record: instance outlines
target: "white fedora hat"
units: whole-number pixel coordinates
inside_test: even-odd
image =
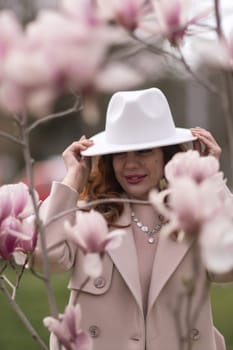
[[[157,87],[143,90],[118,92],[113,95],[108,105],[105,131],[99,133],[90,138],[94,141],[94,145],[81,153],[85,156],[92,156],[109,154],[165,146],[188,142],[196,139],[189,129],[180,128],[176,128],[173,119],[166,97]]]

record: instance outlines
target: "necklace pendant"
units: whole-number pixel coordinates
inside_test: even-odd
[[[162,226],[162,223],[157,224],[152,230],[149,230],[149,227],[145,225],[136,217],[134,212],[131,212],[132,221],[136,224],[139,229],[147,235],[147,242],[150,244],[154,244],[157,240],[157,236],[154,236],[154,234],[158,233],[160,230]]]
[[[144,232],[148,232],[149,230],[148,226],[143,225],[141,228],[142,231]]]

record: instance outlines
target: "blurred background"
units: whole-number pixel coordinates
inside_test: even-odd
[[[98,104],[100,112],[100,120],[93,126],[86,123],[78,112],[51,121],[41,125],[32,132],[30,141],[33,159],[35,160],[34,169],[35,185],[42,200],[48,195],[52,180],[61,180],[64,175],[65,169],[61,157],[62,151],[72,142],[84,134],[88,137],[104,129],[106,107],[110,96],[105,94],[98,97]],[[154,86],[159,87],[165,94],[169,102],[176,125],[180,127],[190,127],[201,126],[212,132],[222,149],[221,168],[225,175],[228,185],[232,189],[233,181],[231,175],[228,143],[226,125],[223,118],[223,111],[216,97],[212,95],[202,86],[188,79],[176,79],[172,76],[162,77],[155,82],[151,81],[138,88],[144,88]],[[44,340],[48,343],[48,333],[42,324],[42,319],[50,313],[48,306],[45,288],[41,281],[27,272],[23,277],[17,296],[17,301],[36,329],[42,336]],[[4,295],[0,293],[0,322],[1,326],[0,337],[0,350],[34,350],[39,349],[22,324],[8,302],[4,299]],[[217,327],[225,336],[228,350],[233,350],[233,329],[232,322],[233,300],[233,286],[231,284],[222,286],[212,285],[211,290],[214,322]],[[11,183],[21,181],[27,182],[21,148],[6,139],[0,137],[0,184]],[[8,7],[13,8],[25,23],[34,17],[41,6],[56,6],[56,0],[33,2],[29,0],[19,1],[15,0],[0,1],[0,9]],[[53,284],[60,312],[63,312],[68,299],[68,291],[66,287],[69,275],[53,275]],[[0,130],[12,132],[12,123],[6,115],[0,114]],[[72,101],[69,96],[65,96],[56,103],[55,111],[63,110],[70,107]],[[219,78],[217,72],[210,78],[216,83]],[[9,278],[14,280],[14,272],[9,272]]]

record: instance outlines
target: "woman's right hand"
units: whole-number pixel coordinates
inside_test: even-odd
[[[91,168],[91,157],[85,157],[81,156],[81,152],[93,145],[93,141],[88,139],[84,136],[82,136],[79,141],[74,142],[69,146],[65,150],[62,155],[67,171],[66,175],[62,183],[71,187],[80,193],[88,180]]]

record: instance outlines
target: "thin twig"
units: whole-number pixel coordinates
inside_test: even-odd
[[[46,280],[45,276],[41,274],[34,270],[33,265],[34,267],[34,259],[31,260],[33,261],[31,261],[29,269],[32,274],[39,279],[41,279],[44,283]]]
[[[4,261],[4,262],[3,266],[0,271],[0,276],[1,276],[3,272],[4,272],[8,265],[8,263]]]
[[[54,119],[63,117],[70,114],[74,112],[80,111],[82,108],[82,106],[79,106],[80,102],[80,100],[78,97],[73,105],[74,106],[66,110],[56,113],[49,115],[43,118],[38,119],[27,128],[27,132],[29,133],[38,126]]]
[[[19,274],[17,275],[16,286],[15,285],[16,291],[19,287],[19,286],[21,279],[23,276],[26,266],[28,262],[28,259],[25,259],[25,261],[21,269]]]
[[[138,37],[134,34],[132,34],[132,38],[143,45],[144,45],[144,47],[153,53],[157,55],[164,55],[168,56],[177,61],[180,61],[179,57],[178,57],[172,53],[162,48],[154,46],[151,44],[147,42],[146,42]]]
[[[0,280],[1,280],[5,281],[12,290],[11,299],[14,300],[15,298],[15,292],[16,294],[15,290],[15,287],[13,283],[4,275],[2,275],[0,276]]]
[[[76,291],[75,298],[73,302],[73,305],[76,305],[78,301],[79,296],[83,289],[90,280],[90,278],[88,275],[81,285],[79,289],[79,290]]]
[[[1,131],[0,132],[0,137],[2,137],[15,143],[21,146],[24,146],[24,142],[21,140],[5,132]]]
[[[214,7],[216,22],[216,31],[218,35],[219,38],[223,38],[223,32],[221,23],[220,8],[219,0],[214,0]]]
[[[134,35],[132,35],[133,38],[138,41],[142,44],[144,44],[148,50],[157,55],[165,55],[172,58],[173,59],[180,63],[182,63],[187,72],[201,85],[207,89],[209,91],[219,96],[219,90],[215,88],[216,87],[208,82],[207,82],[202,79],[194,72],[185,59],[185,58],[179,46],[176,47],[180,57],[177,56],[168,51],[161,48],[156,47],[146,42]]]
[[[219,90],[212,84],[209,83],[211,82],[207,82],[200,78],[192,69],[187,62],[182,52],[182,51],[178,45],[177,49],[180,55],[181,62],[182,62],[187,71],[198,83],[204,87],[210,92],[218,96],[220,95]]]
[[[32,337],[40,347],[43,350],[48,350],[48,348],[39,335],[33,327],[15,300],[12,299],[10,294],[7,289],[4,285],[3,281],[0,278],[0,288],[4,294],[7,298],[10,304],[22,322],[31,335]]]
[[[96,206],[100,204],[111,203],[122,203],[137,204],[148,205],[152,204],[148,201],[131,199],[125,198],[126,199],[120,198],[110,198],[106,199],[99,199],[91,201],[81,205],[81,206],[74,207],[67,210],[63,211],[56,215],[55,215],[44,224],[45,228],[51,224],[55,221],[67,215],[75,212],[78,210],[86,210]]]
[[[55,297],[51,283],[50,272],[48,257],[46,251],[46,247],[44,229],[42,222],[39,216],[39,210],[35,193],[34,188],[35,188],[34,183],[34,179],[32,167],[32,161],[30,149],[29,139],[29,135],[27,127],[27,118],[26,114],[22,120],[21,127],[22,138],[24,141],[25,145],[23,149],[23,153],[29,182],[29,191],[32,201],[34,210],[35,218],[36,231],[40,233],[40,237],[42,249],[45,278],[44,280],[47,290],[49,305],[51,312],[52,316],[57,318],[58,314],[56,302]]]

